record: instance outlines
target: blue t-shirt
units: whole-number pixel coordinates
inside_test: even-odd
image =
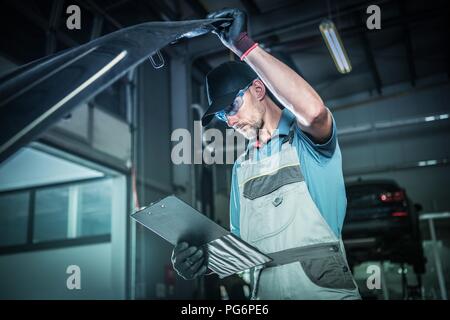
[[[337,141],[336,126],[333,117],[332,134],[329,140],[325,143],[321,144],[317,144],[312,141],[305,132],[303,132],[295,121],[295,133],[298,137],[292,141],[297,150],[301,167],[307,186],[313,200],[326,221],[334,232],[337,237],[340,238],[343,223],[345,216],[347,202],[342,167],[342,159],[340,149]],[[274,137],[259,150],[253,150],[261,155],[259,158],[263,158],[270,155],[271,151],[278,152],[280,148],[281,139],[289,133],[289,126],[296,117],[286,108],[284,108],[278,126],[278,136]],[[230,196],[230,228],[231,232],[240,237],[240,204],[239,189],[236,172],[239,163],[236,161],[233,167],[231,193]]]

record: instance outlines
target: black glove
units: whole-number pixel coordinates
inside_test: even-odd
[[[233,18],[233,20],[229,26],[218,29],[212,32],[219,36],[223,44],[231,50],[241,58],[245,52],[251,48],[255,46],[255,42],[248,36],[247,31],[247,16],[245,12],[241,10],[237,9],[224,9],[208,14],[207,18],[211,19],[218,18]]]
[[[183,278],[187,280],[194,279],[206,273],[207,269],[206,256],[202,249],[194,246],[189,246],[189,244],[185,242],[180,242],[173,250],[171,259],[173,266],[174,270]]]

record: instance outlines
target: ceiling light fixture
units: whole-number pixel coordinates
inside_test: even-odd
[[[338,32],[333,22],[328,19],[322,21],[319,27],[321,33],[330,53],[337,68],[340,73],[345,74],[351,72],[352,68],[351,63],[349,59]]]

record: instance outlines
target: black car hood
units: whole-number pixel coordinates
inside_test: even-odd
[[[190,38],[199,36],[209,32],[219,25],[229,22],[230,19],[209,19],[201,20],[170,22],[149,22],[122,29],[82,45],[30,63],[15,70],[0,79],[0,163],[14,153],[22,146],[33,140],[41,133],[76,107],[94,96],[158,51],[173,42],[185,38]]]

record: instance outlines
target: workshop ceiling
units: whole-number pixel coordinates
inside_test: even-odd
[[[79,5],[83,13],[83,26],[81,31],[70,31],[65,28],[65,19],[52,19],[52,13],[64,9],[68,2],[45,0],[4,0],[3,11],[9,14],[2,16],[0,35],[2,39],[2,55],[19,64],[31,61],[54,52],[86,42],[95,37],[114,31],[119,28],[147,21],[167,21],[205,18],[206,13],[226,7],[236,7],[246,10],[250,18],[249,27],[252,36],[276,56],[293,67],[313,85],[325,99],[332,99],[365,91],[380,92],[387,86],[407,81],[414,86],[419,79],[435,75],[449,75],[448,20],[447,0],[429,1],[419,0],[407,1],[315,0],[284,0],[280,1],[262,0],[157,0],[153,1],[131,0],[114,0],[108,1],[76,0],[69,3]],[[330,16],[339,30],[353,67],[351,74],[341,75],[336,69],[319,32],[318,26],[321,20]],[[214,35],[192,40],[195,64],[204,73],[231,57]],[[366,7],[371,4],[378,4],[381,9],[381,30],[368,30],[366,26]],[[47,40],[57,33],[54,47],[50,46]],[[101,19],[102,26],[101,30],[93,28]]]

